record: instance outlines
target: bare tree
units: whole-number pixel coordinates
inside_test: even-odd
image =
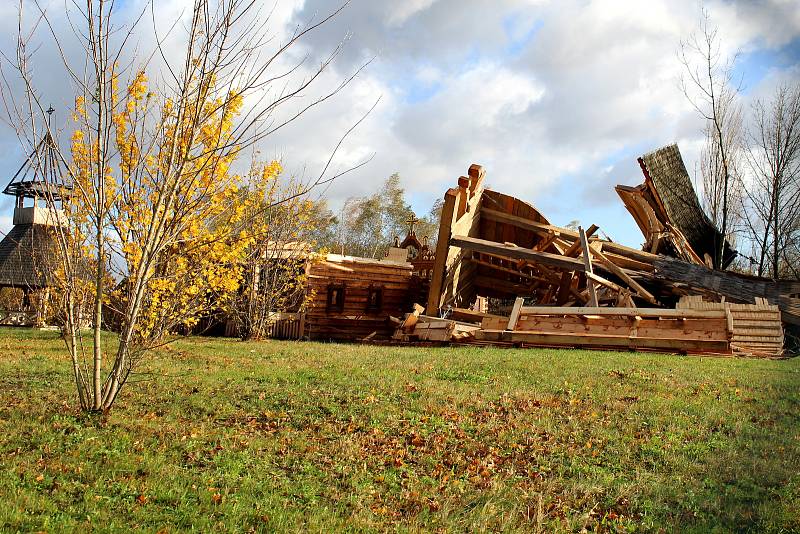
[[[718,31],[712,24],[708,13],[703,9],[699,30],[680,44],[678,57],[685,70],[681,80],[681,87],[687,99],[706,122],[705,131],[707,140],[702,165],[706,204],[710,216],[720,229],[723,238],[721,243],[715,243],[714,268],[722,266],[725,240],[731,231],[730,218],[732,205],[731,194],[737,175],[737,160],[740,147],[741,113],[737,99],[739,88],[733,82],[733,67],[736,57],[726,61],[721,52]]]
[[[283,185],[277,178],[264,196],[262,191],[248,191],[244,194],[256,194],[256,202],[250,204],[256,212],[251,224],[257,236],[244,252],[241,262],[244,268],[243,279],[240,289],[230,309],[230,316],[235,320],[239,335],[243,340],[266,338],[270,326],[281,312],[302,312],[309,297],[306,291],[307,265],[314,260],[312,252],[314,232],[320,221],[315,210],[316,204],[303,196],[278,204],[274,200],[291,196],[297,185],[291,180]],[[280,172],[276,161],[262,168],[268,172]],[[260,164],[255,163],[251,173],[264,173]]]
[[[748,160],[752,173],[752,182],[747,189],[748,207],[747,225],[758,261],[758,275],[762,276],[767,273],[776,279],[791,266],[790,255],[798,247],[798,224],[800,220],[800,85],[780,85],[768,103],[756,99],[753,105],[754,127],[749,137]]]
[[[32,28],[46,27],[77,91],[71,156],[62,155],[73,191],[66,207],[69,223],[58,228],[59,257],[58,272],[62,330],[71,359],[81,406],[90,411],[110,410],[120,391],[147,351],[164,342],[176,328],[192,326],[200,314],[232,299],[242,278],[241,254],[257,237],[250,229],[255,211],[240,203],[242,187],[262,191],[267,185],[257,180],[249,183],[231,170],[242,151],[263,140],[348,86],[365,64],[337,85],[310,99],[309,93],[343,48],[341,42],[317,65],[305,71],[306,57],[281,68],[291,48],[305,36],[330,21],[347,5],[347,1],[324,17],[294,31],[280,44],[268,31],[271,13],[261,11],[257,0],[195,0],[188,18],[169,30],[185,44],[180,61],[173,61],[164,44],[166,36],[157,35],[154,52],[140,63],[126,55],[134,31],[149,12],[156,19],[151,3],[129,27],[117,26],[115,0],[84,0],[69,11],[76,39],[84,46],[73,64],[47,14],[34,0],[37,12]],[[11,62],[24,86],[24,96],[18,99],[6,81],[3,96],[9,120],[31,144],[38,137],[37,126],[45,123],[42,97],[32,76],[32,34],[24,32],[22,1],[16,59]],[[363,116],[338,140],[322,170],[286,196],[266,203],[265,210],[296,198],[356,167],[337,173],[329,172],[337,149]],[[103,345],[103,310],[115,305],[121,330],[112,348]],[[85,339],[81,312],[89,303],[91,339]],[[149,84],[148,68],[163,73],[163,80]]]

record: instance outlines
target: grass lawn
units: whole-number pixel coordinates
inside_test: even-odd
[[[0,531],[99,532],[138,529],[154,532],[203,531],[581,531],[800,531],[800,360],[772,361],[565,350],[517,350],[474,348],[432,349],[284,342],[249,343],[207,338],[180,341],[152,355],[107,416],[84,416],[78,411],[63,346],[55,333],[0,328]]]

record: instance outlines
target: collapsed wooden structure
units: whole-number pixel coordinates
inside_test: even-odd
[[[745,354],[774,357],[783,354],[784,324],[800,324],[800,282],[759,279],[711,267],[730,264],[736,254],[701,209],[677,147],[672,145],[638,158],[645,182],[635,187],[618,185],[615,189],[645,237],[642,250],[597,237],[599,226],[568,228],[553,225],[534,206],[519,199],[484,187],[485,171],[475,164],[445,194],[435,252],[415,236],[411,219],[408,238],[390,248],[382,260],[333,255],[308,263],[306,289],[309,299],[303,317],[286,318],[278,333],[320,340],[369,340],[390,339],[399,342],[456,343],[665,351],[706,354]]]
[[[741,353],[776,357],[783,352],[783,325],[800,323],[800,281],[775,282],[710,268],[714,265],[728,266],[737,254],[703,213],[676,144],[638,158],[645,180],[640,186],[617,186],[616,190],[646,239],[642,251],[595,236],[600,227],[566,228],[553,225],[532,204],[484,187],[484,169],[474,164],[445,195],[426,311],[410,326],[406,315],[395,334],[395,339],[551,346],[566,346],[722,354]],[[473,303],[484,296],[499,304],[493,315],[475,312]]]

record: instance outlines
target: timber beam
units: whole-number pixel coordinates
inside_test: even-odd
[[[455,235],[450,238],[450,245],[466,249],[498,256],[529,261],[559,269],[583,272],[584,268],[584,262],[576,258],[569,258],[559,255],[520,247],[510,243],[503,244],[477,238]]]

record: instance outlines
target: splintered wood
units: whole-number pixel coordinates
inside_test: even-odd
[[[480,326],[451,319],[446,319],[422,315],[423,307],[415,303],[413,312],[406,315],[391,338],[397,341],[410,342],[423,341],[436,342],[462,341],[473,336],[474,332],[480,330]]]
[[[449,317],[447,325],[426,318],[427,325],[414,334],[417,338],[484,343],[660,350],[687,353],[748,354],[773,357],[783,351],[783,333],[779,319],[800,324],[800,283],[777,283],[710,269],[711,259],[705,238],[715,235],[712,227],[688,234],[696,210],[681,218],[675,190],[662,200],[659,188],[670,182],[660,174],[652,178],[647,172],[664,173],[683,165],[675,146],[641,162],[647,182],[639,187],[618,186],[617,191],[645,235],[644,251],[628,247],[602,237],[598,225],[573,228],[554,226],[534,206],[510,196],[483,188],[484,170],[475,164],[445,196],[426,312],[430,318]],[[474,302],[488,299],[506,304],[502,316],[474,313]],[[703,297],[718,304],[699,310],[675,306],[686,296]],[[719,302],[726,296],[744,306],[773,306],[769,309],[750,310]],[[461,329],[456,319],[462,319],[481,329]],[[695,194],[687,189],[679,194]],[[765,297],[769,302],[754,301]]]

